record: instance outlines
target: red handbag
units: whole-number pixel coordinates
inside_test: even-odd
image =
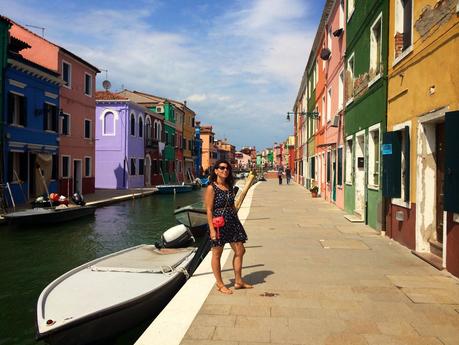
[[[223,216],[217,216],[212,219],[212,223],[213,225],[216,230],[216,239],[220,239],[220,228],[224,226],[225,224],[225,220]],[[226,209],[228,202],[228,198],[230,197],[227,197],[226,203],[223,212],[224,213]]]

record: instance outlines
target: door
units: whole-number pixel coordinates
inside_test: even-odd
[[[74,160],[73,174],[74,178],[74,192],[77,193],[82,193],[82,161],[80,160]]]
[[[365,169],[366,165],[365,158],[365,135],[363,134],[356,137],[355,164],[355,207],[354,212],[358,215],[363,219],[365,214]]]
[[[36,193],[37,189],[36,182],[37,184],[35,167],[36,159],[36,155],[33,153],[29,153],[29,176],[28,183],[29,181],[28,187],[29,185],[28,196],[29,198],[33,197],[37,197]]]
[[[444,197],[444,181],[445,151],[444,147],[445,139],[445,128],[444,123],[436,124],[436,239],[439,243],[443,243],[443,215],[444,207],[443,203]]]
[[[148,154],[145,158],[145,184],[147,187],[151,186],[151,160],[149,155]]]
[[[332,153],[332,193],[332,201],[335,202],[336,202],[336,162],[336,150],[333,150]]]

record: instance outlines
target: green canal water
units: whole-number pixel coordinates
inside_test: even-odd
[[[173,195],[155,195],[144,198],[120,203],[97,209],[94,217],[82,219],[58,226],[22,229],[12,229],[6,226],[0,226],[0,344],[14,345],[18,344],[44,344],[35,342],[35,310],[38,297],[46,285],[65,272],[86,262],[113,252],[143,243],[151,244],[158,240],[163,232],[176,223],[173,213],[174,209],[203,200],[203,191],[194,191],[189,193]],[[148,324],[144,324],[115,340],[116,344],[132,344]]]

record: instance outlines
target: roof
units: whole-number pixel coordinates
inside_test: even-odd
[[[125,90],[115,93],[118,95],[122,97],[127,98],[136,103],[146,105],[150,104],[155,105],[160,105],[164,103],[165,102],[161,99],[157,97],[153,96],[149,96],[149,95],[134,91],[129,91],[131,90],[123,89]]]
[[[98,68],[86,61],[80,57],[61,46],[57,45],[57,44],[48,40],[43,37],[38,35],[32,31],[18,23],[10,19],[5,17],[10,23],[16,25],[22,29],[45,41],[53,45],[61,50],[65,53],[69,55],[76,60],[80,62],[94,70],[97,74],[101,72]]]
[[[27,49],[32,47],[27,43],[13,36],[10,36],[10,40],[8,49],[14,51],[14,52],[18,52],[24,49]]]
[[[95,94],[95,99],[98,100],[123,100],[128,101],[128,99],[127,98],[112,92],[108,91],[96,91]]]
[[[182,108],[182,110],[187,109],[191,112],[194,113],[194,111],[187,106],[184,102],[177,101],[173,99],[163,97],[150,94],[144,92],[136,91],[132,91],[134,94],[141,95],[145,97],[147,97],[151,99],[159,100],[164,102],[168,102],[174,104],[174,105]]]
[[[0,15],[0,21],[5,22],[11,25],[13,24],[11,20],[8,18],[4,16]]]

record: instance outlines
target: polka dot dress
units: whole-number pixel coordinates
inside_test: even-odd
[[[235,196],[233,191],[226,191],[220,188],[215,183],[211,183],[214,190],[214,196],[213,215],[214,217],[223,216],[225,220],[225,225],[220,230],[220,239],[212,240],[212,246],[215,247],[217,246],[222,247],[227,243],[240,242],[244,243],[248,239],[245,231],[234,209],[234,204]]]

